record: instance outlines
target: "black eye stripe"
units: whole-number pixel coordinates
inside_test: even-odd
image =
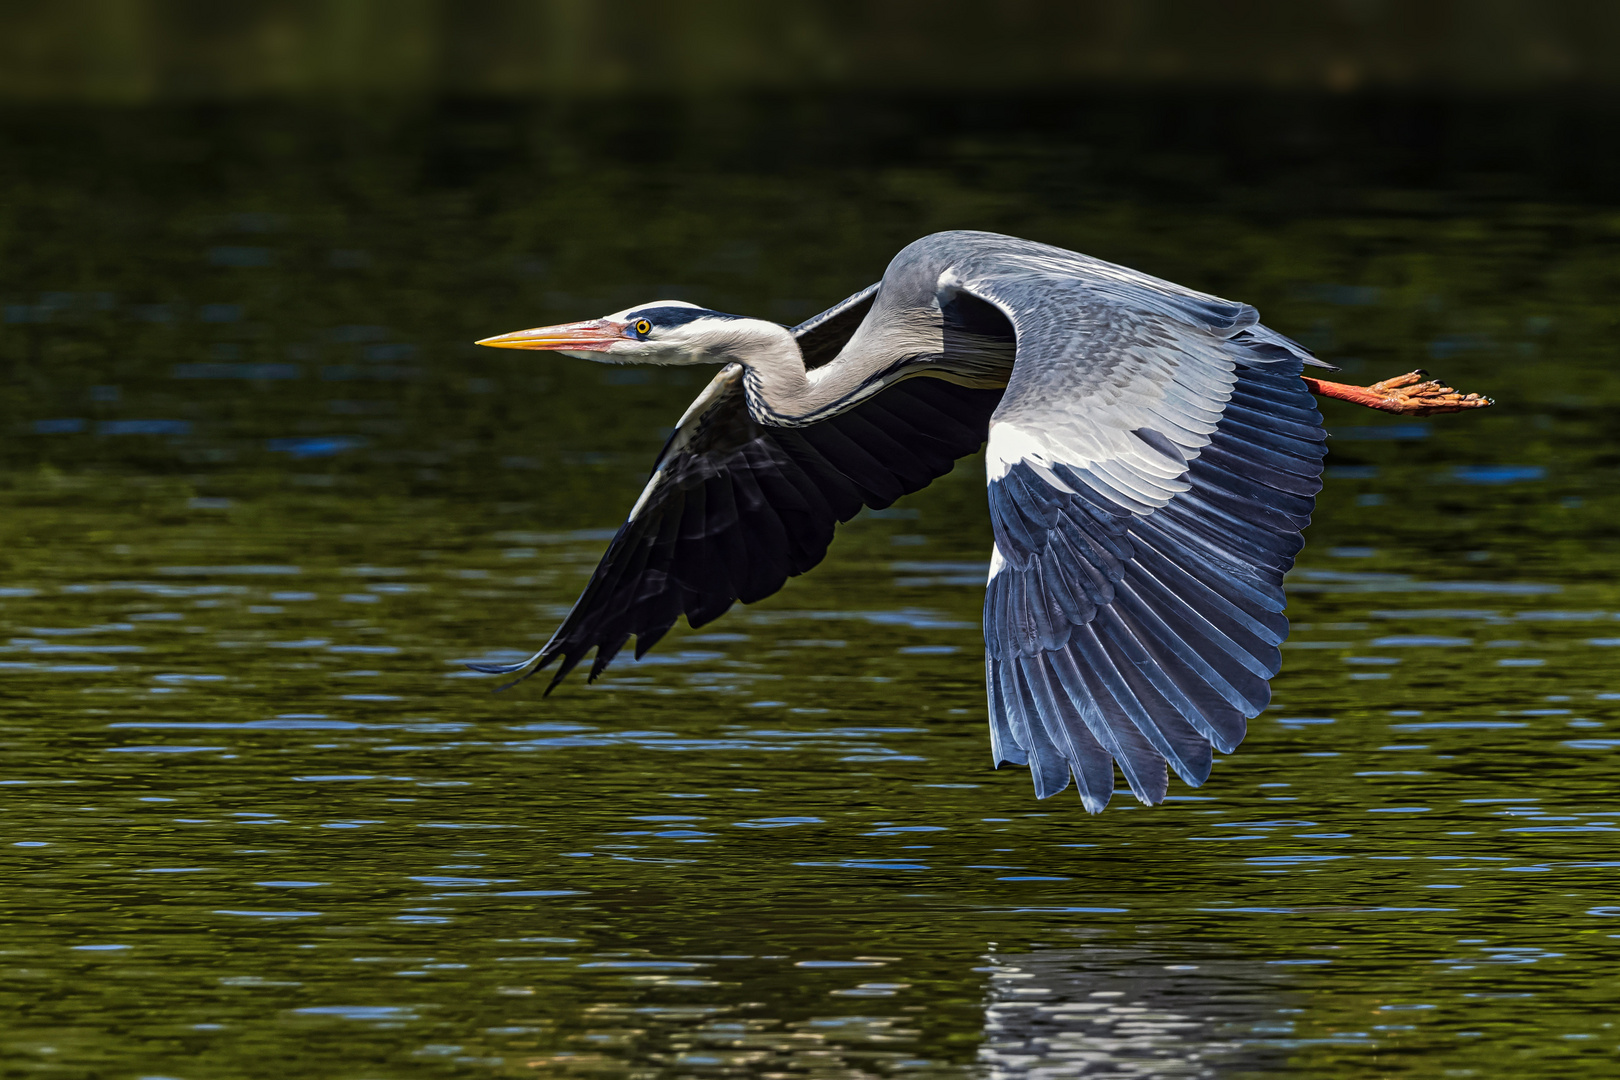
[[[639,320],[647,320],[656,328],[666,329],[684,325],[701,318],[709,318],[727,320],[739,319],[743,317],[699,308],[677,307],[652,307],[629,312],[627,317],[633,324]]]

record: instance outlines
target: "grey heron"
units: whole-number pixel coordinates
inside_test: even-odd
[[[770,594],[823,560],[837,524],[923,487],[985,444],[993,538],[984,611],[989,725],[993,764],[1028,765],[1041,799],[1075,783],[1087,811],[1101,812],[1113,791],[1116,762],[1137,799],[1154,805],[1167,795],[1167,766],[1193,787],[1208,779],[1214,749],[1230,754],[1268,701],[1288,628],[1282,588],[1320,488],[1325,436],[1313,392],[1409,415],[1489,406],[1415,373],[1362,388],[1302,377],[1305,366],[1329,368],[1297,343],[1259,323],[1256,309],[1061,248],[985,232],[949,231],[918,239],[895,256],[879,281],[794,328],[674,301],[650,302],[598,319],[486,337],[483,346],[556,351],[606,363],[722,366],[685,413],[656,460],[649,480],[573,608],[543,648],[522,663],[473,665],[480,671],[524,677],[558,661],[552,689],[594,648],[593,681],[634,635],[639,659],[684,615],[693,628]]]

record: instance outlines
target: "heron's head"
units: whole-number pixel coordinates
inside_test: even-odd
[[[523,330],[482,339],[476,343],[490,347],[555,351],[579,358],[608,363],[635,363],[665,365],[726,363],[743,358],[750,345],[766,338],[789,335],[779,324],[717,312],[681,301],[665,300],[639,305],[599,319]]]

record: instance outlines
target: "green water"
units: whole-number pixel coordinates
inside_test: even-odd
[[[983,103],[823,100],[20,111],[0,117],[0,937],[0,1058],[5,1076],[186,1078],[593,1075],[1592,1076],[1615,1068],[1620,806],[1613,793],[1620,709],[1615,373],[1620,204],[1606,185],[1605,107],[1577,103],[1099,99]],[[845,525],[827,563],[774,597],[542,699],[537,681],[499,696],[458,662],[533,650],[577,593],[701,374],[625,370],[468,346],[472,338],[669,296],[794,321],[869,282],[904,241],[944,226],[998,229],[1085,250],[1260,305],[1268,321],[1367,381],[1422,366],[1501,402],[1485,414],[1407,422],[1330,405],[1330,476],[1289,594],[1295,626],[1271,708],[1202,789],[1088,818],[1071,793],[1037,803],[1025,772],[989,770],[977,617],[989,536],[977,460],[891,510]]]

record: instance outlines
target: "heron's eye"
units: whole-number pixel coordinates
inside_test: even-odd
[[[634,329],[637,335],[644,337],[648,335],[652,328],[651,323],[645,319],[640,319],[634,325]]]

